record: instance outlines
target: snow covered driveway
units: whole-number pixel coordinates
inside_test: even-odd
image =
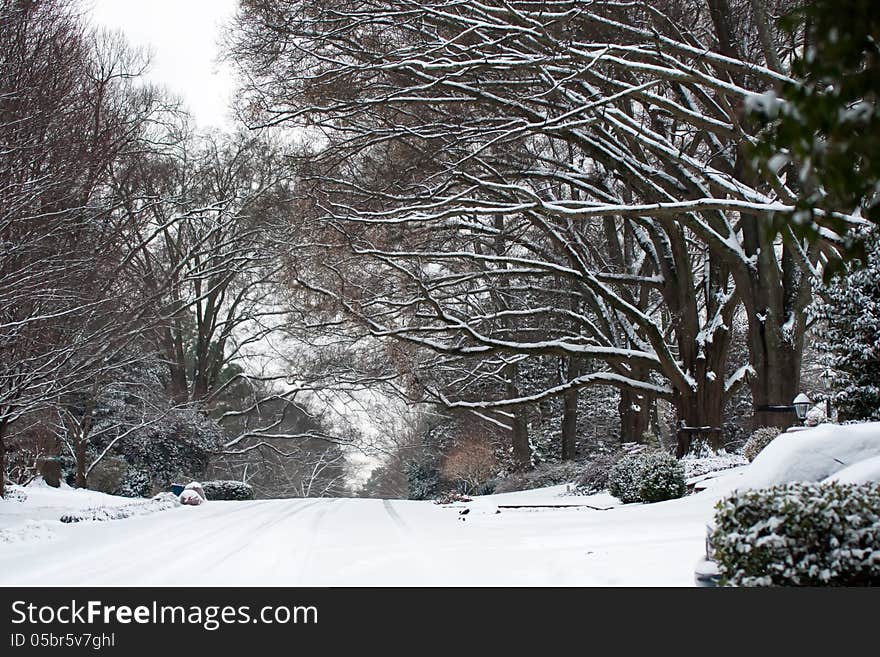
[[[427,502],[356,499],[302,499],[237,502],[212,501],[199,507],[187,507],[116,521],[52,526],[51,537],[0,545],[0,585],[201,585],[318,586],[367,585],[438,586],[463,585],[653,585],[692,586],[694,564],[702,553],[706,523],[712,514],[713,495],[703,493],[679,500],[650,505],[631,505],[600,511],[584,507],[561,509],[495,509],[505,504],[590,504],[601,507],[615,503],[609,496],[559,497],[556,489],[476,498],[466,516],[458,515],[463,506],[443,507]]]

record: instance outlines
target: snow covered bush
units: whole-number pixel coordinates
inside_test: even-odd
[[[159,495],[149,500],[143,500],[120,506],[104,506],[69,512],[63,515],[59,520],[63,523],[76,523],[86,521],[92,521],[96,522],[129,518],[134,516],[145,515],[177,507],[181,504],[174,495]]]
[[[561,461],[540,464],[530,471],[513,473],[497,480],[494,491],[500,493],[536,489],[573,482],[577,480],[585,467],[584,463],[575,461]]]
[[[408,490],[408,498],[412,500],[424,500],[431,499],[435,494],[439,487],[439,473],[436,467],[427,462],[409,461],[405,467],[405,472],[407,480]]]
[[[880,585],[880,487],[875,484],[802,483],[798,482],[763,489],[740,491],[716,504],[715,527],[711,536],[715,559],[725,583],[740,586],[823,586]]]
[[[686,479],[697,477],[713,472],[721,471],[745,465],[749,462],[745,456],[738,454],[731,454],[723,449],[716,452],[700,456],[693,454],[687,454],[680,461],[684,467]]]
[[[581,494],[591,494],[600,492],[609,488],[609,477],[611,469],[628,454],[623,451],[618,451],[610,454],[598,454],[582,466],[581,471],[575,480],[575,491]]]
[[[232,480],[203,481],[202,487],[208,500],[252,500],[254,497],[254,492],[252,487],[246,483]]]
[[[204,489],[201,483],[193,481],[189,483],[185,486],[185,490],[191,490],[197,493],[203,500],[207,499]]]
[[[660,451],[649,451],[643,453],[627,456],[611,468],[609,475],[609,492],[624,503],[637,502],[655,502],[682,497],[686,491],[684,468],[675,457]]]
[[[0,497],[0,500],[3,500],[17,502],[25,502],[27,499],[27,494],[23,487],[15,484],[6,483],[3,497]]]
[[[778,436],[780,435],[781,429],[774,427],[762,427],[755,430],[749,439],[743,447],[743,454],[751,463],[756,458],[758,454]]]
[[[179,499],[181,505],[191,505],[195,506],[200,505],[206,501],[198,492],[193,489],[186,489],[180,493]]]
[[[661,452],[647,452],[639,457],[642,464],[640,491],[641,500],[645,502],[656,502],[683,497],[686,491],[684,468],[674,456]]]
[[[106,456],[97,463],[92,469],[88,476],[88,484],[90,489],[112,494],[117,493],[126,478],[128,470],[128,465],[124,459],[117,456]]]

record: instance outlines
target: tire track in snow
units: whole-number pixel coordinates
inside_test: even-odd
[[[212,562],[207,572],[214,570],[222,564],[228,561],[252,545],[255,540],[262,540],[258,533],[269,527],[278,526],[286,522],[291,518],[321,503],[320,498],[313,501],[297,505],[291,504],[293,508],[280,513],[270,518],[258,526],[248,530],[247,534],[248,538],[244,541],[239,541],[237,546],[216,560],[212,559]],[[327,510],[318,511],[319,515],[326,514]]]
[[[383,507],[395,530],[400,540],[401,546],[407,548],[407,554],[412,557],[415,562],[426,576],[436,576],[438,571],[436,562],[426,556],[430,551],[426,549],[427,542],[424,536],[413,530],[409,523],[403,519],[391,500],[385,499],[383,503]]]
[[[106,564],[116,562],[120,552],[142,552],[154,544],[155,539],[160,538],[165,542],[172,540],[176,529],[190,529],[194,523],[208,523],[253,511],[255,508],[265,506],[271,500],[261,500],[248,503],[245,507],[230,510],[205,508],[211,514],[194,517],[188,515],[197,509],[174,509],[173,523],[160,522],[169,519],[158,514],[151,517],[141,516],[137,519],[152,520],[161,520],[156,528],[137,532],[127,538],[109,541],[104,547],[93,550],[94,544],[99,536],[91,536],[86,552],[73,559],[66,559],[61,565],[38,571],[31,577],[31,581],[56,581],[55,576],[70,572],[71,568],[76,568],[78,577],[77,585],[90,586],[94,577],[104,579],[107,574],[122,574],[131,566],[127,563],[110,567]],[[206,537],[211,538],[225,531],[227,527],[218,527],[182,544],[188,548],[202,542]],[[109,529],[119,532],[120,526],[111,523],[123,523],[132,519],[110,520],[106,523]],[[83,562],[90,564],[95,563],[99,565],[90,569],[79,569]],[[93,527],[93,523],[84,523],[73,529]],[[173,542],[174,550],[180,549],[181,542]]]
[[[295,586],[302,585],[303,577],[309,573],[314,559],[315,550],[320,534],[319,530],[326,520],[328,515],[337,515],[344,505],[346,500],[342,498],[332,498],[322,503],[324,508],[316,512],[309,526],[307,544],[304,548],[294,549],[293,554],[295,564],[290,575],[285,578],[287,585]],[[276,566],[279,571],[283,571],[283,556],[279,554]]]
[[[383,500],[383,507],[392,520],[399,528],[411,535],[412,531],[410,527],[393,507],[391,500]]]

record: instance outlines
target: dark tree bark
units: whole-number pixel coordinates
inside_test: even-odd
[[[578,402],[579,395],[578,390],[574,388],[563,395],[563,414],[561,430],[561,460],[573,460],[576,455],[577,436]],[[567,358],[567,378],[571,380],[580,374],[580,368],[576,358],[571,357]]]

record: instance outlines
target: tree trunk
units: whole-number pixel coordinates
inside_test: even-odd
[[[5,438],[8,422],[5,418],[0,421],[0,498],[5,497],[5,488],[6,470],[5,455],[6,451]]]
[[[623,388],[620,393],[620,400],[618,406],[618,411],[620,418],[621,442],[634,442],[641,443],[649,426],[650,416],[650,410],[652,402],[647,395]]]
[[[516,469],[522,471],[531,469],[532,467],[526,409],[523,407],[519,407],[514,411],[512,444],[513,448],[513,455]]]
[[[85,469],[86,453],[86,439],[81,431],[76,431],[76,438],[75,450],[76,460],[76,464],[75,487],[82,489],[87,488]]]
[[[676,455],[679,459],[689,452],[701,442],[707,444],[714,450],[723,448],[723,435],[721,428],[723,415],[724,395],[723,382],[718,380],[699,387],[695,393],[679,394],[676,399],[677,423],[677,436]]]
[[[563,416],[561,428],[561,457],[563,461],[574,459],[576,455],[578,406],[579,391],[575,388],[566,392],[563,397]],[[567,358],[567,378],[570,382],[580,374],[579,365],[576,358],[571,357]]]
[[[794,399],[799,392],[802,351],[802,340],[793,335],[789,339],[785,339],[779,326],[772,326],[765,320],[758,329],[751,332],[753,336],[750,341],[752,362],[756,375],[749,381],[754,405],[753,422],[753,429],[766,426],[785,429],[796,423],[796,415],[791,407]]]
[[[528,470],[532,468],[527,419],[527,409],[522,406],[517,406],[512,410],[513,416],[511,420],[511,440],[514,465],[515,469],[521,471]],[[514,363],[505,367],[507,380],[506,391],[508,398],[516,398],[520,396],[518,384],[518,368]]]

